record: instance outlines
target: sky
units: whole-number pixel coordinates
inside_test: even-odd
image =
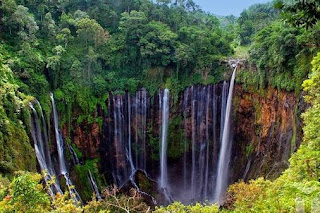
[[[194,0],[194,2],[198,4],[201,8],[202,10],[218,15],[231,15],[239,16],[242,11],[250,6],[250,5],[258,3],[263,3],[271,1],[269,0]]]

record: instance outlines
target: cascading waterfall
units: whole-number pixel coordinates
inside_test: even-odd
[[[60,170],[60,174],[63,175],[66,181],[66,184],[68,187],[70,195],[72,196],[76,203],[77,202],[81,202],[81,199],[78,193],[74,187],[73,186],[72,180],[70,179],[65,160],[64,151],[64,143],[62,137],[62,136],[58,127],[59,122],[56,108],[54,98],[52,93],[51,92],[50,96],[52,104],[53,116],[54,120],[54,124],[56,140],[58,153],[59,163]]]
[[[71,152],[73,162],[75,165],[77,164],[81,164],[80,163],[79,159],[75,151],[71,145],[69,144],[68,143],[68,147],[70,154]]]
[[[67,173],[67,170],[64,155],[64,147],[62,137],[60,131],[58,127],[59,123],[58,118],[57,111],[55,107],[55,103],[54,98],[52,93],[51,92],[50,96],[52,104],[53,114],[54,121],[54,125],[56,140],[58,153],[58,157],[60,169],[60,174],[62,174],[63,175]]]
[[[231,149],[230,136],[230,126],[232,102],[233,92],[234,83],[236,72],[237,67],[236,67],[233,72],[230,83],[229,93],[228,96],[226,109],[225,114],[224,126],[223,129],[221,145],[219,156],[217,174],[217,178],[215,186],[214,199],[215,202],[221,203],[221,198],[227,187],[228,181],[228,175],[230,156]]]
[[[127,96],[128,98],[128,144],[129,142],[128,147],[128,159],[130,163],[131,171],[131,175],[135,172],[135,168],[132,157],[132,145],[131,128],[131,102],[130,95],[129,92]]]
[[[200,85],[196,85],[185,89],[183,98],[181,102],[182,111],[178,110],[170,113],[179,112],[184,123],[180,125],[185,130],[180,139],[184,140],[180,147],[184,150],[180,160],[184,167],[179,168],[169,167],[174,171],[181,172],[181,176],[173,175],[168,173],[167,156],[167,142],[169,111],[169,90],[160,90],[158,94],[158,101],[154,101],[155,104],[159,103],[159,110],[154,110],[149,104],[149,98],[145,89],[141,89],[134,94],[116,95],[110,94],[109,105],[109,117],[107,117],[105,129],[109,133],[104,136],[109,142],[107,155],[111,159],[107,161],[114,181],[120,187],[128,181],[132,181],[132,176],[136,170],[150,171],[152,175],[157,175],[151,163],[147,165],[147,157],[146,150],[153,147],[146,146],[147,122],[154,121],[159,124],[159,154],[160,158],[159,179],[159,186],[163,191],[169,201],[171,198],[187,203],[194,201],[201,201],[212,200],[215,194],[216,183],[217,185],[219,154],[222,148],[224,128],[229,121],[230,113],[227,113],[229,92],[229,85],[226,81],[221,84],[204,86]],[[149,130],[151,135],[157,132]],[[231,79],[230,85],[233,84],[234,79]]]
[[[113,104],[114,108],[113,111],[114,131],[114,135],[113,139],[115,151],[115,165],[113,165],[114,173],[113,171],[113,176],[115,183],[116,183],[120,186],[124,184],[128,179],[130,175],[130,173],[128,161],[129,160],[127,154],[126,150],[127,148],[127,138],[128,140],[127,133],[127,129],[128,131],[125,113],[124,97],[120,95],[116,95],[118,96],[113,96]]]
[[[159,92],[159,118],[161,122],[160,135],[160,176],[159,187],[163,189],[166,197],[169,201],[172,196],[176,199],[187,203],[191,201],[204,201],[214,196],[220,182],[218,180],[221,174],[220,162],[222,162],[219,153],[223,153],[223,146],[226,139],[226,126],[230,126],[230,105],[234,81],[234,73],[230,83],[230,89],[228,95],[228,82],[222,83],[224,84],[203,86],[199,85],[186,88],[184,92],[183,103],[182,102],[183,110],[184,143],[183,166],[181,169],[183,187],[176,191],[175,184],[168,183],[167,153],[167,142],[169,111],[169,102],[170,98],[168,89]],[[128,181],[137,169],[146,170],[146,140],[148,104],[148,99],[146,90],[142,89],[132,96],[128,93],[124,95],[111,95],[110,101],[110,118],[108,123],[111,134],[110,138],[112,145],[110,149],[114,154],[110,157],[112,163],[111,168],[115,183],[119,186],[121,186]],[[71,187],[72,183],[69,177],[64,155],[63,142],[61,134],[58,128],[58,118],[54,102],[53,95],[51,94],[55,132],[57,136],[56,139],[59,160],[60,172],[66,180],[66,184],[71,188],[70,193],[78,197],[78,193]],[[74,163],[78,165],[79,161],[71,145],[69,148],[71,155],[72,153]],[[95,192],[96,184],[88,173],[88,178]],[[178,191],[183,191],[184,198],[180,199]],[[49,158],[43,153],[44,159]]]
[[[215,154],[218,148],[216,131],[217,103],[216,85],[210,85],[208,86],[194,86],[186,88],[184,93],[183,104],[184,130],[184,144],[185,150],[188,150],[189,138],[191,138],[191,152],[185,151],[183,159],[183,175],[184,189],[181,196],[177,198],[177,199],[187,203],[192,200],[205,201],[212,193],[212,184],[211,184],[213,177],[213,172],[215,169]],[[189,170],[190,178],[186,175]],[[188,160],[191,159],[191,166]]]
[[[40,166],[41,171],[45,171],[46,172],[45,181],[46,183],[50,181],[55,175],[54,168],[53,170],[52,163],[49,148],[47,133],[47,129],[45,123],[45,121],[40,103],[36,101],[38,105],[41,112],[43,130],[42,131],[41,127],[38,114],[34,107],[32,103],[28,103],[32,111],[31,122],[31,135],[33,139],[34,143],[35,151],[38,162]],[[58,193],[62,194],[58,180],[56,178],[55,183],[53,183],[49,188],[49,193],[53,198],[55,193],[60,192]]]
[[[183,146],[184,151],[182,160],[183,166],[181,169],[181,184],[177,181],[171,184],[172,191],[171,195],[177,200],[187,203],[195,201],[203,201],[212,200],[214,193],[217,176],[217,171],[220,147],[222,143],[223,131],[225,123],[228,93],[228,85],[227,81],[222,84],[204,86],[198,85],[187,87],[184,91],[184,96],[181,104],[183,111],[181,115],[183,119],[184,134],[183,137],[184,141]]]
[[[221,114],[220,121],[221,119],[220,128],[220,144],[222,144],[222,139],[224,127],[224,125],[226,114],[226,109],[228,93],[228,86],[229,86],[227,82],[225,80],[223,83],[222,93],[221,102]]]
[[[88,172],[88,178],[93,191],[94,191],[95,195],[98,200],[101,200],[102,199],[97,185],[95,180],[94,179],[90,170]]]
[[[134,112],[134,120],[133,118],[134,125],[135,139],[134,143],[135,147],[135,161],[136,169],[146,170],[146,155],[147,157],[146,148],[146,142],[147,120],[147,116],[148,104],[147,91],[144,89],[140,89],[142,90],[137,91],[134,97],[133,98],[133,103],[132,110],[130,110]]]
[[[183,187],[185,192],[187,189],[187,183],[188,185],[187,178],[188,173],[187,166],[187,158],[188,146],[187,131],[184,132],[184,148],[183,165]],[[188,99],[189,87],[185,89],[184,94],[183,109],[184,127],[185,131],[187,129],[187,115]]]
[[[53,169],[51,157],[50,153],[49,146],[48,132],[46,123],[43,112],[40,102],[37,99],[35,100],[40,110],[41,119],[43,128],[42,132],[43,134],[43,140],[44,140],[43,145],[44,153],[46,158],[47,166],[48,164],[48,169],[50,169],[49,173],[52,174],[54,174],[54,170]]]
[[[147,91],[144,89],[140,89],[133,97],[128,93],[124,95],[111,95],[110,102],[110,113],[109,117],[112,122],[108,122],[109,133],[107,139],[111,136],[110,140],[111,144],[110,150],[112,158],[110,158],[113,181],[119,186],[121,186],[128,181],[137,169],[146,170],[146,142],[147,120],[148,102]]]
[[[166,191],[168,191],[168,186],[167,167],[167,134],[168,130],[169,110],[169,91],[170,90],[166,89],[163,92],[163,94],[161,104],[163,105],[160,105],[162,114],[161,136],[161,144],[160,151],[161,149],[160,156],[160,187]]]

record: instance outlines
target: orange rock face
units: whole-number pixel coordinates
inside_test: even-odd
[[[293,92],[281,91],[270,87],[264,91],[264,94],[252,93],[244,90],[241,85],[237,85],[235,90],[234,115],[235,129],[234,152],[238,162],[233,161],[233,165],[237,165],[242,168],[233,172],[238,173],[237,177],[241,179],[240,170],[244,171],[244,166],[250,161],[250,167],[246,179],[262,176],[271,178],[275,177],[282,172],[284,168],[288,166],[288,160],[292,152],[294,152],[299,144],[301,136],[300,117],[297,113],[299,100]]]
[[[88,124],[85,120],[81,123],[76,125],[71,133],[71,137],[72,143],[76,144],[77,148],[81,150],[85,157],[90,158],[95,158],[99,157],[100,134],[100,131],[98,123],[96,123]],[[63,134],[65,138],[68,134],[67,133],[67,126],[65,126],[63,130]]]

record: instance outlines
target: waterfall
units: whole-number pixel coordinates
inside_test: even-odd
[[[132,176],[135,170],[134,163],[133,165],[132,152],[132,146],[131,129],[131,100],[129,92],[127,96],[128,98],[128,159],[130,163],[131,170],[131,174]]]
[[[184,106],[183,105],[184,113],[183,111],[184,123],[184,134],[187,140],[191,134],[191,153],[184,152],[184,181],[187,182],[189,187],[184,187],[184,191],[181,196],[184,200],[187,203],[193,200],[204,201],[212,194],[212,187],[209,181],[212,183],[213,173],[215,166],[214,156],[217,148],[214,144],[216,137],[215,129],[216,125],[217,103],[215,86],[203,86],[197,85],[185,89]],[[186,159],[191,159],[191,167],[188,173],[191,173],[190,178],[185,176],[188,170],[188,163]],[[187,127],[191,125],[191,130]]]
[[[148,104],[147,91],[144,89],[140,89],[140,90],[136,92],[135,96],[133,98],[133,106],[134,104],[132,111],[134,111],[134,129],[135,139],[134,143],[135,147],[135,161],[136,169],[146,170],[147,167],[146,162],[146,155],[147,157],[146,148],[146,142],[147,120],[147,114]]]
[[[75,151],[71,145],[70,144],[66,144],[68,145],[69,152],[70,152],[72,156],[73,162],[75,165],[77,164],[81,164],[80,163],[79,159]]]
[[[97,199],[100,200],[102,199],[97,185],[94,179],[90,170],[88,172],[88,178],[91,185],[92,189],[94,192]]]
[[[188,131],[184,131],[184,148],[183,165],[183,187],[185,192],[187,188],[187,177],[188,173],[187,168],[187,159],[188,143],[187,139],[188,135],[187,136],[187,132]],[[188,87],[184,92],[183,110],[184,128],[186,130],[187,128],[187,113],[189,89]]]
[[[42,119],[43,130],[42,131],[41,127],[38,114],[34,107],[32,103],[28,103],[32,111],[31,122],[31,135],[34,142],[35,151],[38,162],[40,166],[41,171],[45,171],[45,182],[48,183],[55,175],[54,168],[53,170],[52,163],[49,148],[47,133],[47,129],[46,127],[42,109],[40,103],[36,101],[40,110]],[[62,194],[58,180],[56,179],[54,183],[49,187],[49,193],[53,198],[55,193],[60,192],[58,193]]]
[[[222,139],[223,141],[222,137],[223,135],[224,125],[226,114],[227,97],[228,93],[228,84],[225,80],[223,83],[223,84],[221,100],[221,106],[220,123],[220,146],[222,143]]]
[[[50,96],[52,104],[53,115],[54,121],[54,125],[56,140],[58,153],[60,170],[60,175],[61,173],[63,175],[67,173],[66,162],[65,164],[64,153],[64,147],[62,137],[60,131],[58,127],[59,122],[58,119],[57,110],[56,110],[54,98],[52,93],[51,92]]]
[[[41,119],[43,128],[42,132],[43,134],[43,140],[44,138],[43,147],[45,156],[49,171],[49,172],[51,175],[54,174],[54,170],[53,170],[51,157],[50,153],[49,146],[48,132],[46,123],[43,112],[40,102],[37,99],[35,100],[40,110]]]
[[[149,99],[147,91],[143,89],[138,90],[133,96],[128,93],[121,95],[116,95],[110,94],[109,105],[109,116],[106,120],[106,135],[103,136],[109,142],[107,155],[109,159],[106,163],[115,183],[120,186],[129,181],[136,170],[150,171],[155,174],[152,164],[147,164],[147,131],[148,127],[147,122],[153,121],[159,124],[159,136],[160,134],[159,147],[160,164],[159,173],[159,186],[163,191],[168,201],[173,198],[187,204],[196,201],[204,202],[212,199],[215,195],[215,188],[219,174],[219,153],[223,148],[223,141],[225,141],[225,126],[230,126],[230,108],[229,99],[232,98],[231,93],[234,82],[234,77],[230,83],[225,82],[215,85],[195,85],[184,89],[183,98],[180,103],[181,109],[172,112],[174,115],[179,112],[182,120],[181,126],[185,129],[181,136],[182,143],[178,145],[184,151],[179,162],[182,162],[181,168],[168,167],[167,162],[167,144],[169,109],[169,89],[160,90],[155,103],[159,103],[158,110],[149,110]],[[173,179],[168,172],[169,169],[176,172]]]
[[[108,165],[112,175],[113,181],[116,185],[120,187],[127,182],[136,170],[140,169],[145,171],[147,167],[146,137],[147,127],[148,99],[147,92],[145,89],[141,89],[131,96],[130,93],[114,95],[111,92],[109,102],[109,113],[108,122],[106,122],[108,133],[105,137],[109,144],[109,165]]]
[[[169,90],[167,89],[166,88],[163,92],[162,104],[161,109],[162,107],[162,117],[161,136],[161,141],[160,166],[160,187],[163,189],[168,190],[167,168],[167,133],[168,129],[169,109]]]
[[[230,138],[230,122],[233,92],[234,83],[236,72],[236,68],[235,68],[232,75],[230,83],[229,93],[228,96],[226,109],[225,114],[224,124],[222,136],[221,146],[220,150],[218,163],[217,178],[215,188],[214,201],[220,203],[221,196],[222,196],[227,187],[228,181],[228,175],[230,156],[231,149]]]
[[[195,197],[195,187],[196,189],[195,182],[195,177],[196,173],[195,168],[196,164],[195,153],[196,155],[195,148],[196,133],[195,114],[195,102],[196,104],[195,95],[194,88],[192,85],[191,89],[192,93],[191,110],[191,120],[192,130],[191,128],[192,134],[192,164],[191,181],[191,196],[194,197]]]
[[[50,96],[52,104],[53,115],[54,121],[55,135],[57,147],[58,155],[59,160],[60,174],[63,175],[66,181],[66,184],[68,187],[70,195],[71,195],[76,203],[81,202],[81,199],[78,193],[74,187],[73,186],[72,180],[70,179],[66,164],[64,153],[64,144],[62,136],[60,131],[58,127],[59,122],[58,117],[57,110],[56,110],[54,98],[52,93],[51,92]]]
[[[209,152],[210,147],[209,140],[209,112],[211,92],[210,87],[207,87],[206,100],[206,118],[205,127],[206,131],[205,135],[206,151],[206,164],[205,175],[204,192],[204,197],[206,198],[208,195],[208,190],[209,172],[209,161],[210,155],[209,157],[210,150]]]
[[[114,131],[113,142],[115,151],[114,155],[115,159],[115,164],[112,169],[114,170],[113,174],[114,182],[118,184],[118,187],[122,185],[129,179],[130,175],[128,155],[126,151],[128,147],[127,146],[127,131],[128,129],[126,119],[127,121],[127,117],[125,114],[125,105],[124,100],[123,102],[124,97],[120,95],[116,95],[118,96],[113,96],[113,113]]]

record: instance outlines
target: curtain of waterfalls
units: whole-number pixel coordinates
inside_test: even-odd
[[[212,193],[213,188],[212,185],[214,177],[214,172],[216,168],[216,160],[219,147],[218,137],[216,127],[219,120],[217,120],[218,108],[218,99],[221,89],[217,90],[217,85],[201,86],[197,86],[187,87],[184,92],[183,103],[184,146],[183,167],[183,190],[180,196],[178,194],[177,199],[187,203],[193,200],[204,201],[208,199]]]
[[[111,97],[109,101],[110,112],[109,116],[110,120],[107,124],[109,128],[109,133],[107,136],[111,146],[109,151],[112,157],[110,160],[113,180],[118,186],[122,186],[134,173],[137,169],[146,170],[146,136],[147,126],[148,100],[147,92],[144,88],[135,93],[133,96],[128,93],[124,95],[116,95],[110,94]]]

